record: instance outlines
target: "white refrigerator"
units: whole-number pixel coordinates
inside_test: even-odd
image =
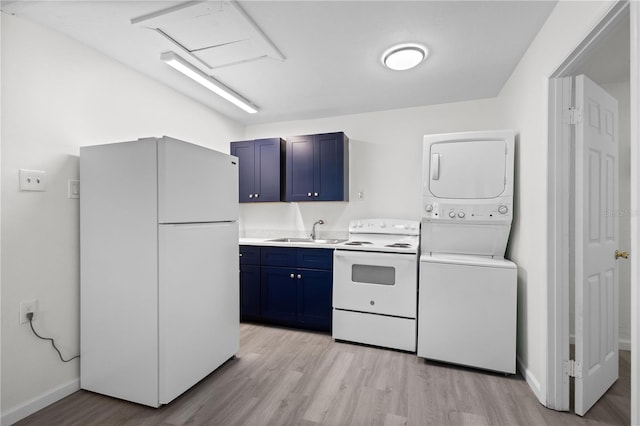
[[[95,392],[154,407],[167,404],[235,355],[239,347],[238,180],[237,158],[217,151],[167,137],[140,139],[136,141],[83,147],[80,151],[81,198],[80,202],[81,268],[81,388]]]

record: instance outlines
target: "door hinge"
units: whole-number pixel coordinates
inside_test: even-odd
[[[563,364],[564,368],[564,373],[571,377],[578,378],[582,378],[582,364],[579,362],[574,361],[576,360],[564,360]]]
[[[582,110],[578,108],[572,107],[568,109],[568,116],[569,124],[574,125],[579,124],[582,120]]]

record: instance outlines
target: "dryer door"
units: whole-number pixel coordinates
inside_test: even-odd
[[[507,148],[505,140],[459,140],[435,143],[431,144],[425,166],[429,168],[429,172],[425,177],[429,179],[428,188],[432,195],[439,198],[458,199],[489,199],[499,197],[505,190],[507,165]]]

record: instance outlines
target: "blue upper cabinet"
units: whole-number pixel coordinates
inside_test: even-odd
[[[284,201],[349,201],[349,174],[348,137],[342,132],[288,137],[286,144],[286,163]]]
[[[239,202],[273,202],[281,200],[281,168],[285,142],[279,138],[262,139],[234,142],[230,142],[230,154],[239,157]]]

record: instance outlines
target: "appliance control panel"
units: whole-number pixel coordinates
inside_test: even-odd
[[[432,202],[428,200],[424,203],[423,218],[437,220],[435,219],[476,221],[490,221],[494,220],[501,221],[512,219],[512,207],[511,203],[473,204],[460,204]]]
[[[420,231],[420,222],[416,221],[395,219],[362,219],[360,220],[352,220],[349,225],[349,233],[370,233],[383,234],[406,235],[419,235]]]

